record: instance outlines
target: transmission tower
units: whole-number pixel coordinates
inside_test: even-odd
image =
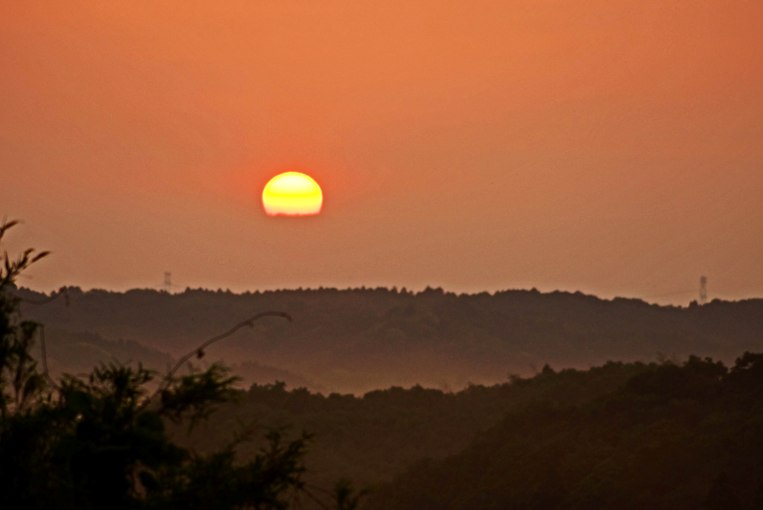
[[[172,276],[171,272],[166,271],[165,273],[164,271],[164,277],[163,288],[165,292],[170,293],[173,285],[172,284]]]
[[[707,301],[707,277],[701,275],[699,283],[699,301],[698,301],[700,305],[704,305]]]

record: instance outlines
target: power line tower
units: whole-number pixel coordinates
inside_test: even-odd
[[[170,293],[173,285],[172,284],[172,276],[171,272],[165,271],[164,273],[163,290],[168,293]]]
[[[707,301],[707,276],[701,276],[699,283],[699,299],[698,303],[703,306]]]

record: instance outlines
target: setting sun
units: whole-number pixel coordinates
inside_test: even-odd
[[[319,214],[322,208],[323,198],[321,187],[313,178],[303,173],[291,171],[279,174],[269,180],[262,191],[262,201],[265,212],[271,216],[307,216]]]

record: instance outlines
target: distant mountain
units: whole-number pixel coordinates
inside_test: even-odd
[[[86,291],[71,287],[60,291],[63,295],[43,305],[23,305],[24,314],[50,327],[49,344],[53,345],[61,335],[86,332],[110,339],[122,339],[176,357],[260,311],[277,310],[291,314],[293,322],[267,317],[210,348],[205,360],[223,359],[232,364],[250,363],[273,367],[292,375],[292,383],[320,390],[361,393],[374,388],[419,384],[446,389],[462,388],[469,382],[488,384],[506,380],[511,373],[526,375],[537,372],[543,365],[583,368],[613,360],[683,359],[691,353],[731,362],[741,351],[763,351],[763,298],[734,302],[715,301],[686,308],[651,305],[636,299],[605,300],[579,293],[520,291],[458,295],[433,288],[417,293],[385,289],[337,289],[289,290],[237,294],[224,291],[191,290],[174,295],[147,289],[124,292]],[[30,303],[53,297],[21,289],[20,294]]]
[[[93,367],[103,363],[116,362],[127,364],[142,363],[145,367],[161,372],[165,371],[176,363],[175,359],[167,353],[151,348],[132,340],[108,340],[97,334],[88,332],[77,333],[53,328],[45,328],[46,346],[46,360],[51,374],[55,377],[65,373],[78,375],[90,373]],[[311,387],[322,391],[321,386],[303,377],[285,370],[251,361],[230,364],[231,373],[240,379],[238,386],[247,388],[254,383],[271,383],[275,381],[281,381],[292,387]],[[41,354],[39,347],[34,353],[39,360]],[[202,365],[197,359],[194,364]]]
[[[292,388],[311,388],[317,391],[323,391],[327,390],[323,386],[290,371],[252,361],[242,361],[244,362],[230,364],[231,373],[240,379],[238,386],[248,388],[254,384],[264,384],[280,382]]]
[[[148,368],[159,371],[163,371],[172,364],[172,358],[166,353],[145,346],[132,340],[123,340],[113,341],[105,339],[98,334],[87,332],[74,333],[69,331],[54,328],[46,327],[45,332],[45,340],[47,355],[47,363],[52,376],[58,376],[64,373],[77,375],[90,373],[95,366],[113,361],[123,363],[141,363]]]

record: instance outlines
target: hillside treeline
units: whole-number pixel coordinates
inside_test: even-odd
[[[315,436],[305,463],[309,468],[309,477],[319,485],[350,475],[357,486],[373,487],[398,475],[415,462],[425,458],[441,458],[461,452],[477,434],[501,420],[507,412],[537,402],[577,405],[585,403],[614,391],[631,377],[649,369],[650,365],[639,363],[609,363],[586,371],[564,370],[557,373],[546,366],[537,377],[529,379],[515,377],[510,381],[493,386],[472,385],[461,391],[453,393],[416,386],[406,389],[399,387],[371,391],[362,396],[334,393],[326,395],[311,392],[303,388],[288,388],[282,383],[255,385],[239,393],[233,402],[219,408],[209,421],[198,426],[189,436],[184,428],[174,429],[178,440],[200,451],[214,450],[224,444],[232,431],[251,424],[263,429],[286,427],[295,431],[306,430]],[[243,444],[241,452],[244,457],[256,451],[258,444]]]
[[[518,378],[495,386],[472,386],[455,394],[419,387],[373,391],[361,397],[333,394],[324,396],[301,389],[287,390],[282,384],[258,385],[240,394],[235,404],[226,405],[189,438],[180,428],[174,432],[185,442],[202,451],[220,446],[230,430],[250,422],[265,427],[289,425],[314,431],[314,441],[306,460],[307,480],[318,485],[336,476],[351,474],[355,483],[372,489],[363,508],[397,510],[429,508],[448,509],[690,509],[745,510],[763,507],[763,355],[747,353],[729,369],[721,362],[693,357],[683,363],[610,363],[585,371],[544,369],[533,378]],[[242,450],[242,459],[256,451],[255,443]]]
[[[85,332],[109,341],[135,342],[155,351],[152,358],[160,363],[163,352],[175,357],[256,312],[276,309],[293,315],[294,323],[266,319],[220,344],[211,355],[235,365],[247,383],[280,380],[315,390],[359,393],[395,385],[406,386],[417,385],[456,390],[470,383],[492,384],[506,380],[508,374],[532,375],[548,362],[551,366],[584,368],[613,360],[685,359],[690,353],[730,362],[741,352],[763,350],[763,299],[734,302],[714,301],[703,306],[677,307],[656,306],[634,299],[604,300],[578,293],[522,291],[456,295],[435,288],[416,293],[394,289],[339,289],[289,290],[237,294],[225,291],[189,290],[176,294],[147,290],[115,292],[67,288],[49,296],[22,290],[24,316],[45,323],[52,352],[59,358],[51,361],[66,369],[68,348],[53,352],[54,344]],[[78,341],[78,349],[94,350],[92,342]],[[49,300],[44,306],[31,303]]]
[[[730,510],[763,508],[763,354],[744,354],[730,370],[718,362],[693,358],[681,366],[670,364],[649,367],[606,396],[580,404],[540,401],[510,411],[500,422],[482,434],[463,451],[444,460],[419,462],[375,495],[367,509],[416,509],[420,508],[463,509],[694,509]]]

